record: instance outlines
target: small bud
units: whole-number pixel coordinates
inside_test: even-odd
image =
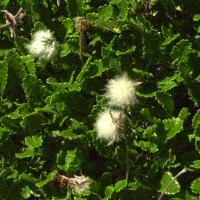
[[[49,30],[38,30],[33,36],[33,40],[29,43],[31,44],[26,44],[26,47],[31,55],[42,60],[50,61],[51,60],[55,57],[58,52],[58,43],[55,38]]]
[[[143,82],[135,82],[132,80],[128,78],[127,74],[122,75],[124,76],[119,76],[114,79],[109,80],[109,81],[106,86],[106,91],[105,96],[110,99],[108,103],[110,106],[125,107],[135,104],[137,101],[136,95],[136,91],[135,87]]]
[[[88,20],[87,20],[83,17],[77,17],[76,19],[76,23],[75,24],[76,30],[80,32],[80,31],[84,31],[88,30],[89,26],[89,24]]]

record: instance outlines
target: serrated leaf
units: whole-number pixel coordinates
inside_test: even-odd
[[[59,135],[67,139],[71,140],[75,139],[83,137],[81,136],[83,135],[78,135],[73,133],[71,130],[65,130],[61,132],[60,131]]]
[[[101,19],[105,20],[105,21],[110,19],[112,17],[113,13],[113,6],[111,6],[110,4],[108,5],[101,6],[98,10],[99,12],[99,17],[100,15]]]
[[[188,110],[188,108],[182,108],[180,112],[179,113],[178,118],[179,118],[184,121],[187,119],[190,114]]]
[[[162,193],[167,186],[173,178],[172,174],[171,172],[167,172],[162,176],[161,180],[160,185],[161,183],[161,189],[158,191]],[[165,194],[169,195],[173,195],[179,192],[181,187],[180,186],[179,182],[176,180],[174,180],[168,189],[165,193]]]
[[[144,130],[143,137],[149,139],[153,139],[157,138],[157,133],[156,132],[157,126],[155,125],[151,126],[148,127],[148,128]]]
[[[190,41],[185,39],[182,40],[176,44],[177,45],[173,47],[171,54],[170,54],[173,60],[179,60],[177,61],[182,62],[184,63],[188,62],[189,56],[190,54],[196,52],[192,49],[192,45]]]
[[[155,142],[145,141],[141,141],[143,140],[137,141],[135,139],[134,144],[134,145],[139,147],[143,149],[145,151],[149,151],[153,153],[157,152],[159,149],[157,148],[157,144],[153,143]]]
[[[8,64],[4,61],[2,62],[1,60],[0,65],[0,90],[1,96],[3,96],[5,88],[7,84],[8,74],[7,75],[8,71]]]
[[[129,188],[129,190],[131,190],[135,191],[139,186],[140,185],[136,182],[132,182],[128,184]]]
[[[61,44],[60,47],[60,52],[61,50],[60,56],[61,58],[66,56],[71,53],[72,50],[71,49],[70,44],[66,42],[65,44]]]
[[[23,180],[33,183],[37,182],[39,180],[37,178],[33,177],[33,174],[29,173],[30,174],[23,173],[19,175],[19,179],[22,180]]]
[[[26,186],[22,188],[21,194],[24,199],[27,199],[31,197],[32,193],[32,191],[29,186]]]
[[[107,186],[105,190],[105,196],[104,200],[108,200],[111,199],[112,195],[114,191],[114,187],[112,186]]]
[[[156,94],[156,99],[161,106],[165,109],[168,114],[172,114],[174,111],[174,102],[172,96],[170,94],[163,91],[158,91]]]
[[[128,16],[129,9],[129,5],[130,3],[126,1],[128,0],[121,0],[120,9],[120,15],[119,15],[121,20],[126,20]]]
[[[159,89],[161,89],[166,92],[166,91],[170,90],[175,87],[179,85],[173,80],[177,80],[176,79],[178,75],[176,74],[175,74],[171,77],[167,77],[161,81],[158,81],[157,84]]]
[[[120,192],[125,186],[126,188],[127,182],[126,178],[125,180],[118,181],[115,185],[114,188],[116,192]]]
[[[193,163],[195,164],[191,165],[191,167],[199,169],[200,167],[200,160],[195,160]]]
[[[46,124],[48,120],[45,118],[43,114],[39,113],[32,113],[30,114],[23,118],[25,119],[22,121],[21,122],[21,126],[29,130],[33,130],[31,131],[37,130],[41,128],[41,126]]]
[[[46,94],[45,91],[44,86],[43,88],[42,82],[41,80],[36,77],[38,76],[32,75],[28,75],[23,78],[23,82],[22,86],[26,95],[27,99],[27,101],[33,104],[41,103],[43,100],[44,95]]]
[[[200,190],[200,178],[197,179],[196,179],[191,183],[191,187],[190,187],[193,193],[198,194],[199,194]]]
[[[76,171],[80,170],[81,167],[84,161],[84,157],[82,153],[76,149],[74,150],[60,151],[58,155],[57,154],[57,159],[58,167],[62,170],[67,171],[65,172],[70,172],[70,171],[74,173]]]
[[[173,34],[167,37],[164,42],[163,45],[167,45],[174,41],[175,40],[180,36],[180,33],[176,33],[178,34]]]
[[[26,148],[24,152],[20,153],[17,153],[15,154],[17,158],[23,159],[22,158],[30,157],[34,156],[34,149],[30,147],[29,147],[27,148]]]
[[[25,48],[25,44],[28,44],[29,42],[27,38],[24,38],[22,35],[21,37],[17,36],[15,40],[15,44],[18,49],[24,54],[27,54],[27,49]]]
[[[64,20],[63,19],[62,24],[65,26],[66,30],[66,36],[71,33],[73,32],[73,27],[74,23],[73,23],[72,19],[68,18]]]
[[[197,151],[200,151],[200,137],[195,137],[195,146]]]
[[[193,127],[196,127],[200,122],[200,108],[196,113],[194,117],[193,118],[192,123]]]
[[[80,16],[84,16],[85,10],[87,8],[86,3],[85,1],[79,0],[69,0],[65,3],[67,3],[67,9],[68,13],[72,18],[77,16],[77,14]]]
[[[193,20],[195,21],[199,21],[200,19],[200,14],[196,14],[195,16],[194,14]]]
[[[165,126],[165,130],[167,135],[167,139],[169,139],[175,137],[176,134],[180,132],[183,128],[183,120],[179,119],[180,118],[176,118],[172,117],[174,118],[168,119],[163,120],[163,122]]]
[[[36,135],[34,136],[29,136],[25,138],[25,143],[31,148],[36,148],[42,145],[43,139],[42,141],[42,136],[38,136]]]
[[[52,172],[49,174],[48,173],[47,179],[44,180],[36,183],[35,185],[40,188],[49,182],[54,180],[55,179],[55,175],[54,171]]]
[[[103,29],[105,29],[111,31],[115,33],[120,33],[121,32],[120,29],[119,30],[116,26],[115,28],[115,24],[111,21],[106,21],[102,19],[98,19],[96,22],[96,26],[98,26]]]

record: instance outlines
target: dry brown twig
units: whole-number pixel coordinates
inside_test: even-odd
[[[83,54],[82,56],[83,48],[84,32],[84,31],[88,30],[89,26],[89,24],[88,20],[87,20],[83,17],[79,17],[79,15],[76,19],[75,27],[78,32],[80,32],[79,43],[79,50],[80,54],[79,52],[81,62],[83,65]]]
[[[11,37],[14,38],[16,37],[15,29],[18,25],[24,23],[21,21],[24,16],[25,16],[26,12],[27,11],[22,9],[24,8],[20,8],[16,15],[14,16],[9,12],[6,10],[1,10],[0,12],[3,12],[5,14],[6,20],[6,24],[5,24],[1,26],[0,25],[0,29],[8,28],[10,29]]]

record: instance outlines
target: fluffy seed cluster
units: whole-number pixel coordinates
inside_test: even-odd
[[[124,76],[119,76],[114,79],[111,79],[106,86],[106,91],[105,95],[109,100],[108,104],[111,106],[124,107],[126,107],[132,105],[137,102],[136,94],[136,90],[135,87],[140,84],[142,83],[140,82],[135,82],[132,80],[128,78],[127,74],[122,75]]]
[[[26,47],[31,55],[42,60],[50,61],[51,60],[55,57],[58,52],[58,43],[55,38],[50,31],[51,30],[38,30],[33,36],[33,38],[29,45],[28,43],[26,46]]]
[[[79,176],[74,175],[75,178],[70,178],[68,182],[69,182],[70,188],[72,188],[79,194],[80,194],[86,190],[87,190],[91,187],[88,186],[92,183],[88,180],[88,178],[83,175]]]
[[[103,112],[99,113],[97,120],[95,125],[97,133],[97,138],[102,139],[108,142],[108,145],[110,145],[114,143],[114,142],[118,142],[120,139],[121,134],[120,133],[120,129],[122,128],[123,122],[123,113],[116,110],[110,110],[108,109]]]

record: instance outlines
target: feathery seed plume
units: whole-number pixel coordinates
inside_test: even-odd
[[[121,134],[120,133],[120,128],[122,128],[123,118],[123,113],[116,110],[112,110],[108,109],[103,112],[99,113],[95,126],[97,131],[97,138],[102,139],[108,142],[108,145],[110,145],[114,143],[116,141],[117,143],[120,139]]]
[[[135,82],[128,77],[126,73],[122,76],[119,76],[114,79],[109,80],[108,84],[106,86],[106,91],[105,96],[110,99],[109,100],[108,104],[111,106],[124,107],[124,106],[126,107],[130,105],[132,105],[137,102],[136,94],[136,90],[135,87],[143,82]]]
[[[40,58],[38,59],[49,61],[53,59],[53,57],[55,57],[58,52],[58,43],[55,38],[50,31],[51,30],[38,30],[33,36],[33,40],[29,43],[31,44],[26,44],[26,47],[31,55],[36,58]]]

